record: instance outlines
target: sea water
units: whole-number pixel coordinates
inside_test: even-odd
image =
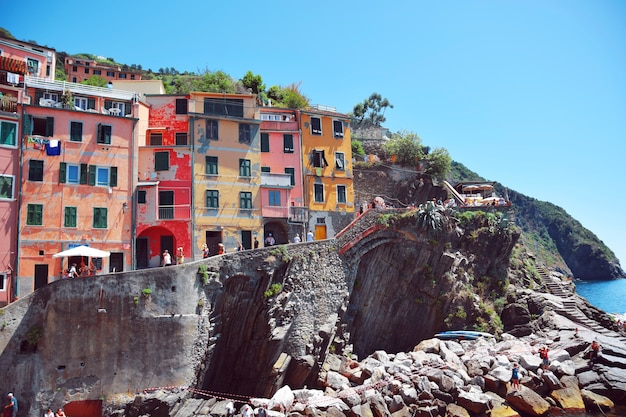
[[[608,313],[622,315],[626,315],[626,279],[616,279],[618,280],[594,281],[575,281],[576,289],[577,294],[583,297],[596,307]]]

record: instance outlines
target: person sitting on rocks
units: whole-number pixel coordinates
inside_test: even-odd
[[[590,361],[593,362],[598,358],[599,352],[601,348],[600,344],[595,340],[594,339],[590,347],[590,353],[589,351],[590,357]]]

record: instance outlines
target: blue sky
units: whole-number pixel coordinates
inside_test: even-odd
[[[393,131],[408,130],[418,134],[426,146],[447,148],[453,158],[484,177],[532,197],[559,205],[607,244],[626,267],[626,228],[623,217],[626,195],[621,188],[626,179],[626,2],[620,0],[476,1],[318,1],[314,2],[244,1],[129,2],[118,5],[71,1],[43,2],[27,0],[3,4],[0,24],[20,40],[31,40],[71,54],[87,52],[152,69],[173,67],[180,71],[222,70],[239,79],[249,70],[262,76],[267,86],[300,83],[301,90],[313,103],[333,106],[346,113],[373,92],[378,92],[395,106],[387,112],[386,126]]]

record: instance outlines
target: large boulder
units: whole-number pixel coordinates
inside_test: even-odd
[[[532,390],[520,384],[519,389],[510,391],[506,396],[507,402],[514,408],[522,413],[525,413],[532,416],[541,416],[548,412],[550,408],[550,404],[538,394]]]
[[[608,411],[614,407],[614,402],[607,397],[600,395],[588,390],[582,389],[581,391],[581,395],[587,409],[593,411],[597,409],[600,409],[604,411]]]
[[[585,411],[585,405],[579,389],[576,387],[566,387],[560,389],[554,390],[550,393],[550,397],[554,399],[561,408],[567,411],[574,413],[579,413]]]

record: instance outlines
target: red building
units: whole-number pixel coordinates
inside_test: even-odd
[[[64,66],[69,82],[79,83],[95,75],[103,78],[109,81],[120,80],[141,80],[141,76],[142,72],[119,66],[107,65],[91,59],[72,57],[70,56],[65,59]]]
[[[136,268],[155,267],[161,265],[163,252],[167,249],[176,263],[177,248],[182,247],[187,259],[191,259],[194,251],[191,245],[191,203],[192,155],[188,132],[188,96],[180,95],[147,95],[146,99],[150,107],[145,139],[139,144],[138,179],[136,190]]]

